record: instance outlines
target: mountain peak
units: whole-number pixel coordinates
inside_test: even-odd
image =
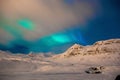
[[[79,52],[83,49],[83,48],[84,47],[78,44],[74,44],[73,46],[68,49],[67,50],[67,51],[62,54],[65,54],[63,55],[67,57],[74,56],[82,53]]]

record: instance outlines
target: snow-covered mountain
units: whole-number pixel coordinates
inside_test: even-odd
[[[109,39],[111,40],[99,41],[97,42],[92,45],[84,46],[77,44],[75,44],[62,54],[56,56],[66,57],[69,57],[79,55],[91,55],[102,54],[106,54],[119,53],[120,55],[120,39]]]

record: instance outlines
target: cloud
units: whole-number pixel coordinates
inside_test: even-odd
[[[23,36],[23,38],[27,39],[28,40],[34,40],[39,38],[45,35],[47,35],[58,31],[64,29],[68,27],[76,24],[80,24],[82,25],[86,24],[87,20],[94,16],[96,9],[97,6],[92,4],[94,3],[93,2],[96,4],[98,3],[94,2],[96,1],[91,2],[80,0],[75,0],[73,4],[68,4],[66,3],[62,0],[0,0],[2,1],[1,4],[2,4],[0,10],[5,19],[7,19],[8,22],[5,23],[12,23],[11,26],[12,27],[18,28],[19,33]],[[19,20],[25,20],[23,19],[30,20],[30,22],[29,23],[33,24],[31,30],[29,26],[25,27],[23,26],[26,25],[30,25],[27,23],[25,23],[23,22],[24,25],[19,25]],[[4,37],[3,35],[0,35],[0,37]],[[17,30],[16,28],[15,30]],[[0,33],[1,34],[1,31]]]
[[[4,29],[0,28],[0,44],[6,45],[6,41],[7,42],[13,39],[14,37],[6,31]]]

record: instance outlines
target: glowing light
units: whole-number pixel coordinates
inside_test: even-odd
[[[20,26],[30,30],[33,30],[34,29],[34,25],[32,21],[28,19],[22,19],[18,21],[18,23]]]
[[[70,40],[68,36],[64,34],[55,34],[50,37],[56,42],[63,43],[70,42]]]
[[[15,36],[13,37],[18,39],[19,37],[19,39],[23,37],[22,36],[21,32],[14,24],[10,24],[9,21],[9,19],[7,19],[1,18],[0,21],[0,28],[2,28],[6,31],[13,36]]]

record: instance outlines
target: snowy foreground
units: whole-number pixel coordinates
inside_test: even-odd
[[[31,54],[31,53],[27,55],[21,54],[12,54],[8,52],[0,51],[0,80],[115,80],[116,76],[119,75],[120,75],[120,39],[110,39],[112,40],[100,41],[99,41],[92,45],[88,46],[83,46],[76,44],[69,48],[66,52],[59,54],[54,55],[52,54]],[[85,71],[89,69],[91,67],[100,67],[98,66],[103,66],[104,68],[105,69],[101,70],[101,73],[86,73]]]

